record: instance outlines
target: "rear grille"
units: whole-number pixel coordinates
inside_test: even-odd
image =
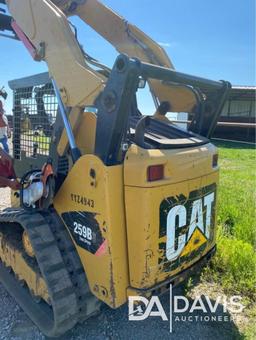
[[[58,158],[58,168],[57,172],[64,175],[67,175],[69,170],[69,165],[68,158],[65,156],[63,156]]]

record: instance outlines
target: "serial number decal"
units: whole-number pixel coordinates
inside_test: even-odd
[[[80,195],[71,193],[71,200],[76,203],[86,206],[93,208],[95,207],[95,204],[94,200],[88,198]]]
[[[96,214],[95,213],[80,211],[82,212],[67,212],[62,214],[62,217],[71,234],[77,245],[93,254],[95,254],[101,246],[105,240],[102,236],[101,232],[100,227],[96,218]]]

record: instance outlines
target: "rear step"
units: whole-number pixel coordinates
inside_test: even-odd
[[[47,286],[51,304],[50,306],[42,300],[38,304],[34,301],[27,286],[22,286],[16,278],[12,270],[8,270],[4,263],[0,261],[0,279],[5,287],[31,319],[46,336],[51,337],[57,337],[74,327],[76,323],[81,322],[87,318],[99,312],[100,306],[100,301],[95,298],[90,292],[86,278],[79,258],[68,233],[58,216],[54,211],[43,213],[38,213],[26,211],[22,209],[8,209],[0,214],[0,231],[1,229],[1,224],[7,224],[18,223],[27,231],[36,256],[37,261],[43,278]]]

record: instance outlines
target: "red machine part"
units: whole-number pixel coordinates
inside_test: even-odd
[[[52,165],[48,163],[44,164],[44,165],[42,169],[42,173],[41,180],[43,182],[44,188],[44,196],[46,196],[46,186],[48,178],[54,174],[52,167]]]
[[[35,47],[25,34],[21,29],[17,23],[13,20],[11,24],[12,27],[14,31],[17,35],[19,39],[23,42],[24,45],[27,49],[31,55],[34,60],[37,61],[41,60],[41,58],[38,54],[37,50]]]

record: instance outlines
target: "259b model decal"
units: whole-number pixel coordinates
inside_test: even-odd
[[[92,229],[89,227],[81,224],[76,221],[73,222],[74,229],[74,233],[82,237],[83,238],[83,242],[87,243],[88,241],[89,245],[92,240]]]
[[[95,254],[104,242],[104,238],[102,236],[101,232],[100,227],[96,218],[96,214],[89,212],[68,212],[61,214],[64,221],[71,233],[71,234],[77,245],[93,254]]]

